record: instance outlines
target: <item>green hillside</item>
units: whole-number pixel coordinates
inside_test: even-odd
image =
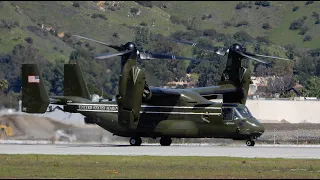
[[[315,24],[316,19],[312,17],[312,12],[317,12],[320,8],[320,2],[315,1],[311,4],[305,5],[305,1],[289,2],[271,1],[269,7],[257,6],[253,0],[250,8],[235,9],[239,1],[231,1],[227,2],[219,1],[159,1],[151,2],[152,7],[145,7],[134,1],[110,1],[109,4],[103,1],[90,1],[78,2],[80,7],[74,7],[72,1],[49,1],[43,2],[35,1],[5,2],[1,3],[0,17],[7,20],[19,22],[20,26],[10,29],[1,29],[1,39],[0,48],[5,52],[9,52],[16,43],[24,43],[24,37],[32,37],[36,45],[44,55],[50,59],[54,57],[64,57],[68,56],[72,49],[62,42],[56,37],[50,34],[44,37],[40,37],[34,33],[28,31],[27,26],[35,26],[48,28],[52,28],[59,33],[65,32],[87,36],[111,43],[122,43],[133,40],[134,32],[132,27],[139,26],[142,22],[146,23],[148,28],[155,33],[160,33],[167,36],[178,30],[183,31],[187,31],[186,27],[182,24],[173,24],[169,17],[175,16],[182,20],[190,22],[194,18],[196,28],[200,30],[209,29],[214,29],[218,32],[232,34],[242,30],[248,32],[252,37],[263,36],[268,36],[274,44],[283,46],[289,44],[294,44],[298,47],[303,48],[317,48],[320,44],[319,24]],[[305,24],[309,29],[305,35],[312,35],[312,41],[307,42],[303,42],[304,35],[298,35],[298,30],[293,31],[289,29],[291,22],[303,16],[307,17]],[[103,14],[108,19],[92,18],[92,13]],[[263,23],[269,23],[272,27],[269,31],[262,28]],[[139,11],[138,15],[134,15],[130,12],[131,8],[137,8]],[[240,21],[245,21],[249,24],[235,27]],[[53,49],[54,45],[63,51],[62,53]],[[112,36],[116,31],[119,35],[119,39]],[[294,12],[291,10],[296,6],[300,6],[298,10]],[[210,14],[213,17],[204,19],[202,17]],[[223,25],[228,21],[231,25],[227,27]],[[118,5],[114,6],[111,2],[115,2]],[[100,10],[99,2],[102,5]]]
[[[71,35],[76,34],[89,37],[112,44],[121,44],[131,41],[138,41],[139,45],[145,45],[145,49],[161,51],[174,52],[182,56],[197,56],[202,53],[196,52],[192,47],[175,45],[171,42],[147,42],[143,40],[150,34],[143,32],[140,36],[136,35],[138,28],[145,28],[152,33],[198,42],[202,39],[215,46],[229,45],[237,41],[246,46],[251,52],[287,57],[291,56],[296,60],[304,60],[299,64],[291,65],[278,63],[271,73],[263,75],[284,75],[284,71],[298,76],[299,80],[305,82],[305,78],[315,75],[320,75],[320,68],[311,68],[304,66],[314,62],[314,67],[318,66],[316,60],[311,58],[319,57],[320,37],[319,29],[320,25],[319,17],[320,1],[314,1],[210,1],[16,1],[0,1],[0,48],[1,62],[7,63],[6,55],[12,55],[14,48],[31,46],[37,50],[36,58],[52,63],[48,66],[55,66],[55,62],[68,62],[72,51],[74,57],[87,61],[88,66],[84,69],[86,79],[90,85],[89,89],[95,92],[103,90],[110,94],[116,92],[118,61],[110,61],[103,63],[90,60],[92,53],[99,53],[107,51],[114,52],[114,50],[86,41],[72,40]],[[154,64],[143,64],[147,69],[148,73],[160,81],[154,84],[164,85],[166,82],[174,80],[184,74],[188,69],[202,78],[200,69],[195,66],[190,70],[189,61],[171,66],[162,61],[165,72],[156,69]],[[56,73],[50,75],[46,73],[45,78],[50,91],[55,94],[62,89],[61,84],[61,65],[56,69],[49,68],[45,72]],[[7,79],[9,83],[9,91],[13,85],[18,86],[18,72],[8,75],[12,71],[3,66],[0,70],[0,79]],[[214,84],[219,77],[221,68],[214,67],[210,71],[212,77],[205,84]],[[11,68],[23,63],[18,59],[25,59],[24,54],[13,55],[13,64],[8,63]],[[316,50],[312,57],[308,59],[305,53],[311,50]],[[113,75],[105,76],[105,69]],[[97,76],[102,78],[100,82],[95,81]],[[207,54],[204,58],[216,58]],[[59,80],[58,85],[54,84],[55,80]],[[295,68],[299,66],[302,73]],[[204,63],[198,66],[206,66]],[[289,72],[284,68],[290,68]],[[258,68],[256,64],[254,71]]]

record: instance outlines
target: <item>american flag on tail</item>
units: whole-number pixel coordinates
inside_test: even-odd
[[[39,76],[28,76],[28,83],[39,83],[40,81],[40,80]]]

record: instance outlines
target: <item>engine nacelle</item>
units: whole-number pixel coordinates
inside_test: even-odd
[[[147,85],[146,86],[145,70],[139,68],[135,66],[131,67],[127,67],[128,63],[124,67],[120,78],[119,93],[116,97],[116,100],[118,104],[119,109],[118,110],[118,120],[119,124],[125,127],[132,129],[136,129],[138,125],[140,116],[140,110],[143,99],[147,100],[151,96],[151,92]]]

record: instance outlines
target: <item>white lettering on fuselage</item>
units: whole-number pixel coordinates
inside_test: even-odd
[[[111,111],[118,111],[118,107],[117,106],[113,106],[99,105],[79,105],[79,110],[96,110]]]

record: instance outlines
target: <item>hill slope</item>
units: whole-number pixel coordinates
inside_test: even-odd
[[[320,2],[317,1],[307,5],[303,1],[299,2],[283,2],[271,1],[270,6],[266,7],[255,5],[254,1],[250,3],[251,8],[247,8],[235,9],[239,1],[221,2],[215,1],[211,2],[183,1],[171,2],[161,1],[151,2],[152,7],[146,7],[134,1],[90,1],[78,2],[79,7],[73,7],[74,3],[70,1],[50,1],[42,2],[34,1],[6,2],[1,2],[0,19],[14,22],[18,22],[18,26],[10,28],[1,28],[0,43],[0,48],[2,52],[10,52],[15,44],[20,43],[26,43],[24,39],[31,36],[34,42],[42,54],[49,59],[61,58],[66,59],[72,50],[72,48],[62,41],[59,37],[39,31],[34,27],[45,28],[52,28],[56,33],[62,35],[67,32],[73,34],[78,34],[91,37],[99,40],[118,44],[133,40],[135,26],[146,25],[151,31],[162,34],[167,36],[176,31],[187,31],[186,25],[193,23],[198,30],[210,29],[214,28],[218,32],[233,34],[238,31],[242,30],[248,32],[252,37],[261,36],[268,36],[272,41],[272,43],[283,46],[287,44],[294,44],[298,47],[303,48],[314,48],[319,47],[320,43],[319,24],[315,24],[316,19],[312,16],[312,12],[317,12],[320,6]],[[289,29],[291,22],[304,16],[308,17],[303,24],[309,29],[304,36],[299,34],[299,30],[293,31]],[[174,16],[185,23],[175,24],[169,19]],[[312,41],[302,42],[305,35],[312,35]],[[269,23],[271,29],[267,30],[262,28],[263,23]],[[292,11],[294,6],[299,6],[298,10]],[[241,25],[241,22],[245,22],[248,25]],[[118,32],[119,38],[113,34]],[[244,4],[249,2],[241,2]],[[100,46],[97,50],[101,50]]]

